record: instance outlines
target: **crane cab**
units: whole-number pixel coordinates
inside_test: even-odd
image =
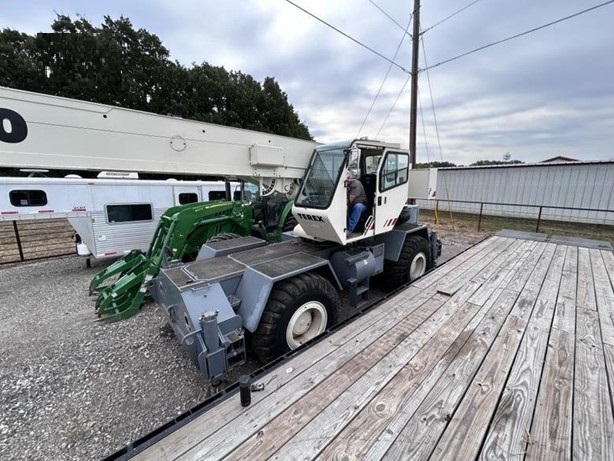
[[[408,186],[409,154],[407,150],[401,149],[399,145],[361,139],[319,146],[315,149],[296,197],[292,211],[299,225],[295,230],[295,234],[316,240],[334,241],[341,244],[374,236],[390,231],[398,221],[399,216],[407,199]],[[361,182],[367,197],[366,208],[352,234],[348,236],[348,178],[350,174]]]

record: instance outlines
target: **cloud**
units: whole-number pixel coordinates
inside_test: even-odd
[[[482,159],[498,159],[508,151],[514,159],[530,161],[560,154],[589,160],[612,158],[614,107],[614,60],[610,58],[614,34],[610,25],[614,4],[433,68],[420,74],[421,113],[418,126],[418,162],[428,157],[466,164]],[[253,0],[200,1],[190,0],[79,2],[75,0],[55,0],[52,6],[40,0],[18,5],[8,4],[3,11],[6,25],[30,33],[48,29],[56,11],[73,16],[78,11],[95,23],[100,23],[104,14],[129,17],[135,25],[158,35],[176,60],[185,65],[205,62],[250,74],[261,82],[267,76],[275,77],[293,105],[319,142],[356,137],[370,107],[374,104],[360,134],[408,145],[409,109],[409,85],[399,94],[408,75],[394,65],[375,104],[374,99],[390,63],[286,2],[265,2]],[[430,28],[459,8],[441,0],[422,2],[421,17],[422,28],[421,67],[433,65],[474,49],[578,12],[591,5],[568,0],[547,3],[524,0],[512,2],[480,1],[437,26]],[[361,1],[349,0],[292,0],[304,8],[384,56],[392,58],[408,23],[413,3],[394,0]],[[410,67],[410,41],[404,40],[395,61],[406,69]],[[394,18],[401,28],[384,15],[373,3]]]

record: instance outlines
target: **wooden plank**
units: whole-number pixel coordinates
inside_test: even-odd
[[[604,344],[604,355],[606,370],[607,375],[611,387],[613,382],[614,384],[614,346],[608,344]],[[614,403],[614,391],[610,386],[610,400]]]
[[[501,266],[501,271],[494,274],[485,282],[483,286],[469,301],[483,306],[492,295],[493,291],[500,286],[505,287],[508,283],[514,273],[526,271],[530,273],[532,268],[546,246],[542,244],[541,251],[535,249],[537,242],[531,241],[525,241],[527,245],[522,246],[518,250],[513,252],[511,256]],[[525,268],[521,267],[526,264]]]
[[[481,259],[482,255],[486,254],[499,245],[502,244],[502,237],[493,236],[470,248],[435,269],[429,273],[428,277],[424,277],[412,283],[412,286],[421,289],[427,288],[428,287],[452,271],[462,267],[470,260],[477,262]]]
[[[534,305],[555,251],[556,245],[549,244],[528,280],[526,285],[519,297],[474,380],[474,386],[470,387],[434,450],[434,456],[438,459],[468,459],[477,456],[502,390],[525,330]]]
[[[578,248],[578,280],[576,306],[580,308],[595,310],[596,306],[594,286],[589,250],[586,248]]]
[[[418,406],[442,377],[449,365],[456,360],[460,349],[465,347],[469,338],[475,336],[475,329],[482,325],[487,313],[493,314],[495,310],[491,308],[495,303],[494,297],[489,304],[481,308],[464,330],[460,331],[454,343],[429,372],[424,368],[406,368],[374,399],[360,413],[318,457],[325,459],[380,459]],[[382,443],[382,434],[390,435],[391,440]],[[498,289],[499,294],[503,291]],[[513,301],[509,305],[510,309]]]
[[[511,372],[489,428],[480,456],[487,459],[504,459],[515,456],[519,456],[525,453],[527,444],[530,440],[530,427],[543,364],[548,336],[543,330],[533,325],[529,325],[520,346]]]
[[[588,309],[578,308],[577,313],[577,324],[574,392],[573,417],[573,446],[572,451],[574,459],[593,459],[597,460],[614,459],[614,441],[612,437],[612,429],[614,425],[614,420],[608,386],[604,355],[598,316],[597,312]]]
[[[533,325],[545,332],[545,336],[547,336],[551,328],[557,298],[560,287],[567,250],[566,246],[560,245],[556,247],[555,252],[542,285],[530,320]]]
[[[516,316],[509,316],[465,395],[444,431],[433,452],[433,457],[438,460],[449,459],[453,460],[474,458],[477,454],[499,396],[513,358],[509,352],[517,348],[526,326],[526,321]],[[399,459],[389,453],[395,452],[391,450],[387,454],[386,459]]]
[[[576,298],[578,273],[578,248],[570,246],[567,249],[566,257],[564,262],[562,276],[557,299],[556,310],[552,328],[565,331],[573,336],[575,332],[576,302]]]
[[[471,264],[467,263],[463,267],[465,270],[454,278],[449,275],[441,280],[440,284],[437,288],[440,293],[451,295],[455,293],[465,285],[467,281],[472,279],[475,276],[487,265],[497,258],[501,254],[506,252],[506,249],[512,245],[515,247],[520,244],[519,241],[514,241],[509,239],[505,239],[497,246],[492,248],[490,252],[481,256],[479,260],[479,264]]]
[[[553,252],[554,250],[553,245],[543,242],[538,242],[534,249],[533,253],[530,256],[524,266],[525,270],[514,271],[509,279],[507,285],[505,285],[506,289],[521,292],[525,287],[535,267],[546,252]]]
[[[599,317],[603,342],[610,345],[614,345],[614,291],[601,253],[611,253],[608,251],[602,251],[595,249],[589,249],[592,264],[595,290],[595,300]]]
[[[478,286],[476,285],[450,299],[440,295],[446,302],[416,311],[396,326],[380,340],[375,342],[358,354],[342,367],[338,367],[326,380],[320,380],[321,385],[311,387],[312,392],[300,400],[293,393],[280,403],[280,398],[274,408],[265,408],[260,417],[251,407],[233,423],[233,433],[229,434],[228,431],[218,432],[185,454],[185,458],[199,458],[211,456],[224,456],[244,442],[250,445],[248,451],[253,457],[258,449],[256,458],[268,456],[270,450],[279,448],[284,440],[293,436],[301,426],[306,424],[346,389],[357,382],[364,383],[364,376],[379,378],[395,371],[390,366],[388,353],[392,358],[406,356],[405,362],[453,315]],[[374,372],[372,367],[377,367],[378,373]],[[292,366],[291,360],[286,366]]]
[[[610,282],[614,287],[614,252],[610,251],[603,250],[601,253],[609,276]]]
[[[480,456],[490,459],[498,459],[525,453],[527,444],[530,440],[530,427],[540,382],[547,343],[566,253],[566,246],[557,246],[531,315],[528,326],[517,353],[503,393],[495,411],[494,417],[490,424]]]
[[[369,379],[362,379],[329,406],[274,455],[278,459],[296,459],[300,457],[314,457],[350,423],[355,416],[371,402],[375,401],[374,407],[377,411],[385,413],[397,405],[395,398],[407,394],[411,395],[419,386],[421,381],[429,375],[440,360],[450,360],[443,357],[452,346],[451,356],[453,357],[466,339],[466,336],[456,343],[459,334],[480,308],[475,305],[465,302],[446,322],[427,336],[431,338],[424,343],[424,336],[418,339],[421,349],[408,360],[412,351],[399,348],[397,353],[391,354],[374,369]],[[387,394],[382,392],[389,389],[404,389],[404,393]],[[371,425],[377,417],[371,412],[372,417],[366,424]]]
[[[494,299],[487,315],[479,324],[459,353],[432,390],[420,401],[411,401],[406,404],[406,409],[390,422],[366,455],[365,459],[379,459],[383,457],[390,459],[422,459],[430,454],[473,379],[479,367],[494,341],[517,299],[518,293],[504,289],[499,297]],[[418,407],[414,412],[414,406]]]
[[[536,404],[536,409],[531,428],[527,435],[526,460],[543,460],[547,459],[558,460],[571,459],[572,421],[572,395],[574,367],[574,339],[572,334],[562,330],[553,329],[550,335],[542,378]]]

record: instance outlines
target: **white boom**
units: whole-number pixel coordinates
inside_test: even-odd
[[[170,174],[197,174],[211,176],[231,176],[260,185],[263,196],[276,190],[291,196],[304,173],[316,143],[282,136],[194,121],[94,103],[0,87],[0,167],[131,171]]]

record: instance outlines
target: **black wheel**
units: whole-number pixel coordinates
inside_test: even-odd
[[[282,228],[282,232],[293,231],[294,229],[298,224],[297,220],[296,219],[292,214],[293,213],[289,213],[286,218],[283,224]]]
[[[430,251],[430,246],[427,240],[420,236],[416,236],[408,235],[405,240],[398,262],[385,261],[384,272],[384,283],[388,289],[395,289],[407,283],[415,280],[421,276],[432,267]]]
[[[241,235],[233,233],[222,233],[215,235],[208,240],[207,239],[207,243],[211,243],[239,238],[241,237]]]
[[[294,349],[321,334],[329,327],[335,324],[336,316],[336,307],[338,303],[338,295],[332,284],[322,276],[311,273],[304,273],[275,284],[272,290],[258,327],[252,336],[252,348],[260,361],[266,363],[287,352]]]

